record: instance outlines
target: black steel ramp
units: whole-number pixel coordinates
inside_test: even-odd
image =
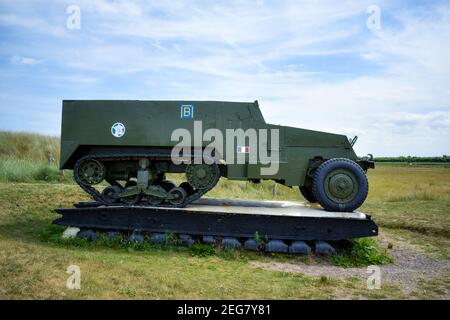
[[[62,216],[52,223],[66,226],[108,230],[139,231],[155,233],[163,233],[167,232],[197,236],[208,235],[219,237],[254,238],[256,233],[269,239],[292,240],[343,240],[361,237],[376,236],[378,232],[378,227],[369,215],[357,212],[347,213],[327,212],[319,208],[312,208],[298,202],[280,201],[261,201],[210,199],[202,199],[184,208],[169,208],[144,206],[102,206],[94,202],[79,203],[74,208],[54,210]]]

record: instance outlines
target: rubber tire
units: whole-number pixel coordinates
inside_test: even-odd
[[[313,181],[313,189],[312,187],[313,194],[319,203],[326,211],[341,212],[352,212],[363,204],[368,194],[368,181],[365,173],[359,164],[349,159],[343,158],[335,158],[326,161],[319,166],[315,173]],[[345,169],[351,171],[354,175],[357,181],[359,188],[358,192],[352,200],[346,203],[338,203],[329,198],[325,192],[324,181],[327,175],[335,169]]]
[[[299,186],[300,193],[302,194],[302,195],[308,202],[313,203],[317,203],[317,200],[314,195],[312,191],[312,188],[303,186]]]

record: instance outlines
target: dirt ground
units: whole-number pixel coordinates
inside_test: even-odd
[[[404,294],[410,294],[414,292],[421,281],[432,281],[437,278],[447,278],[447,284],[450,284],[450,260],[446,259],[437,259],[423,252],[414,246],[402,244],[397,244],[387,251],[394,259],[394,263],[380,266],[381,276],[381,281],[391,282],[400,288]],[[326,277],[343,279],[351,277],[366,279],[369,275],[366,267],[358,268],[344,268],[333,265],[329,262],[324,261],[308,263],[298,262],[294,263],[250,261],[249,266],[256,268],[261,268],[266,270],[286,272],[303,274],[308,276],[319,277],[326,276]],[[391,242],[383,235],[380,235],[380,241],[385,248]],[[441,299],[450,299],[450,292],[445,288]]]

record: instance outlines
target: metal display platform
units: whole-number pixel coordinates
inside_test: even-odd
[[[378,227],[368,214],[357,212],[346,213],[338,212],[328,212],[320,208],[311,207],[299,202],[281,201],[260,201],[217,199],[200,199],[184,208],[172,208],[144,206],[104,206],[94,202],[83,202],[76,204],[74,208],[62,209],[55,210],[61,217],[52,222],[55,224],[73,227],[105,230],[138,231],[153,233],[164,233],[168,232],[196,236],[231,237],[240,238],[254,238],[256,233],[268,239],[291,240],[322,240],[326,241],[345,240],[361,237],[376,236],[378,232]]]

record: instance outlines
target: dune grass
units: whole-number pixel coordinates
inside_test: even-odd
[[[35,162],[24,159],[18,159],[9,158],[5,159],[0,159],[0,181],[9,182],[34,182],[38,181],[47,182],[62,182],[67,183],[72,181],[72,176],[71,171],[66,170],[62,171],[55,165],[49,165],[45,163]]]
[[[0,131],[0,159],[16,159],[27,160],[34,163],[47,163],[48,156],[49,152],[55,159],[55,163],[59,163],[60,151],[59,153],[60,145],[60,137],[21,132],[12,132]]]
[[[59,159],[59,147],[60,141],[58,137],[41,135],[40,134],[9,132],[0,132],[0,181],[11,182],[33,182],[37,181],[50,182],[70,182],[70,173],[60,171],[58,167]],[[54,158],[53,162],[49,164],[48,158],[49,154]]]

